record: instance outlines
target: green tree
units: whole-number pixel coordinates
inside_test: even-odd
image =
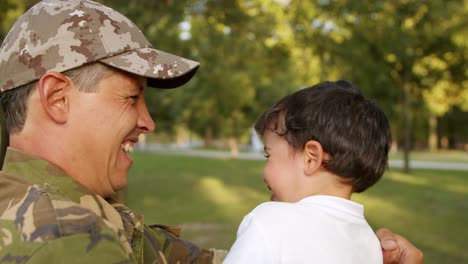
[[[275,1],[188,1],[181,3],[174,1],[143,4],[139,1],[108,1],[114,8],[121,10],[141,27],[155,47],[201,61],[201,67],[195,78],[182,89],[171,91],[160,91],[147,94],[152,106],[150,110],[161,123],[169,124],[160,128],[171,131],[174,123],[186,122],[191,130],[204,137],[209,144],[211,137],[222,137],[231,138],[236,142],[264,109],[279,98],[298,86],[299,82],[296,73],[293,68],[294,64],[290,63],[291,45],[288,41],[291,33],[281,31],[287,30],[283,6]]]
[[[420,102],[424,102],[423,106],[428,109],[431,116],[438,113],[445,114],[452,106],[466,104],[464,97],[465,92],[466,68],[466,37],[467,14],[466,1],[428,1],[406,0],[404,1],[319,1],[316,7],[319,11],[315,18],[311,17],[310,13],[304,12],[312,23],[308,30],[314,33],[311,38],[324,39],[324,48],[331,58],[333,64],[341,67],[342,75],[348,75],[363,88],[364,92],[382,102],[392,120],[393,132],[397,139],[402,138],[404,143],[405,159],[405,169],[409,169],[409,152],[411,148],[413,109]],[[303,10],[304,1],[294,1],[293,4]],[[403,117],[403,123],[398,123],[398,116]],[[394,104],[393,110],[387,110]]]

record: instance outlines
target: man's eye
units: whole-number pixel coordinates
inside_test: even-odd
[[[139,96],[137,95],[133,95],[135,96],[130,96],[130,99],[132,99],[132,103],[134,103],[138,100]]]

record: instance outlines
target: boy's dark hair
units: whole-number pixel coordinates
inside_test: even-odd
[[[324,168],[342,178],[347,184],[351,184],[354,192],[362,192],[377,182],[381,177],[387,167],[389,146],[391,141],[391,136],[389,122],[383,111],[375,104],[364,97],[357,88],[347,81],[339,81],[335,82],[324,82],[298,91],[283,98],[262,114],[255,126],[260,135],[264,135],[265,130],[271,130],[287,140],[294,150],[302,150],[309,139],[319,142],[325,152],[330,154],[331,159],[324,162]]]

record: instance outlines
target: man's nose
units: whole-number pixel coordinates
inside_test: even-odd
[[[148,133],[154,131],[155,129],[155,124],[149,113],[147,106],[145,102],[143,102],[139,110],[139,117],[137,123],[138,128],[144,133]]]

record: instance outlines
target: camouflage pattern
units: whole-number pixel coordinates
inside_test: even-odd
[[[179,238],[180,229],[161,225],[144,225],[142,216],[135,214],[125,206],[109,199],[107,200],[93,193],[75,181],[56,166],[46,161],[11,148],[7,152],[3,170],[0,174],[0,263],[164,263],[220,263],[225,252],[202,249],[189,242]]]
[[[98,61],[125,71],[148,78],[148,86],[162,88],[175,88],[187,82],[194,74],[199,66],[198,62],[193,61],[154,49],[136,25],[127,18],[116,11],[101,4],[88,0],[43,0],[34,6],[16,21],[0,48],[0,92],[21,86],[37,80],[45,73],[49,71],[61,72],[79,67],[85,64]]]

